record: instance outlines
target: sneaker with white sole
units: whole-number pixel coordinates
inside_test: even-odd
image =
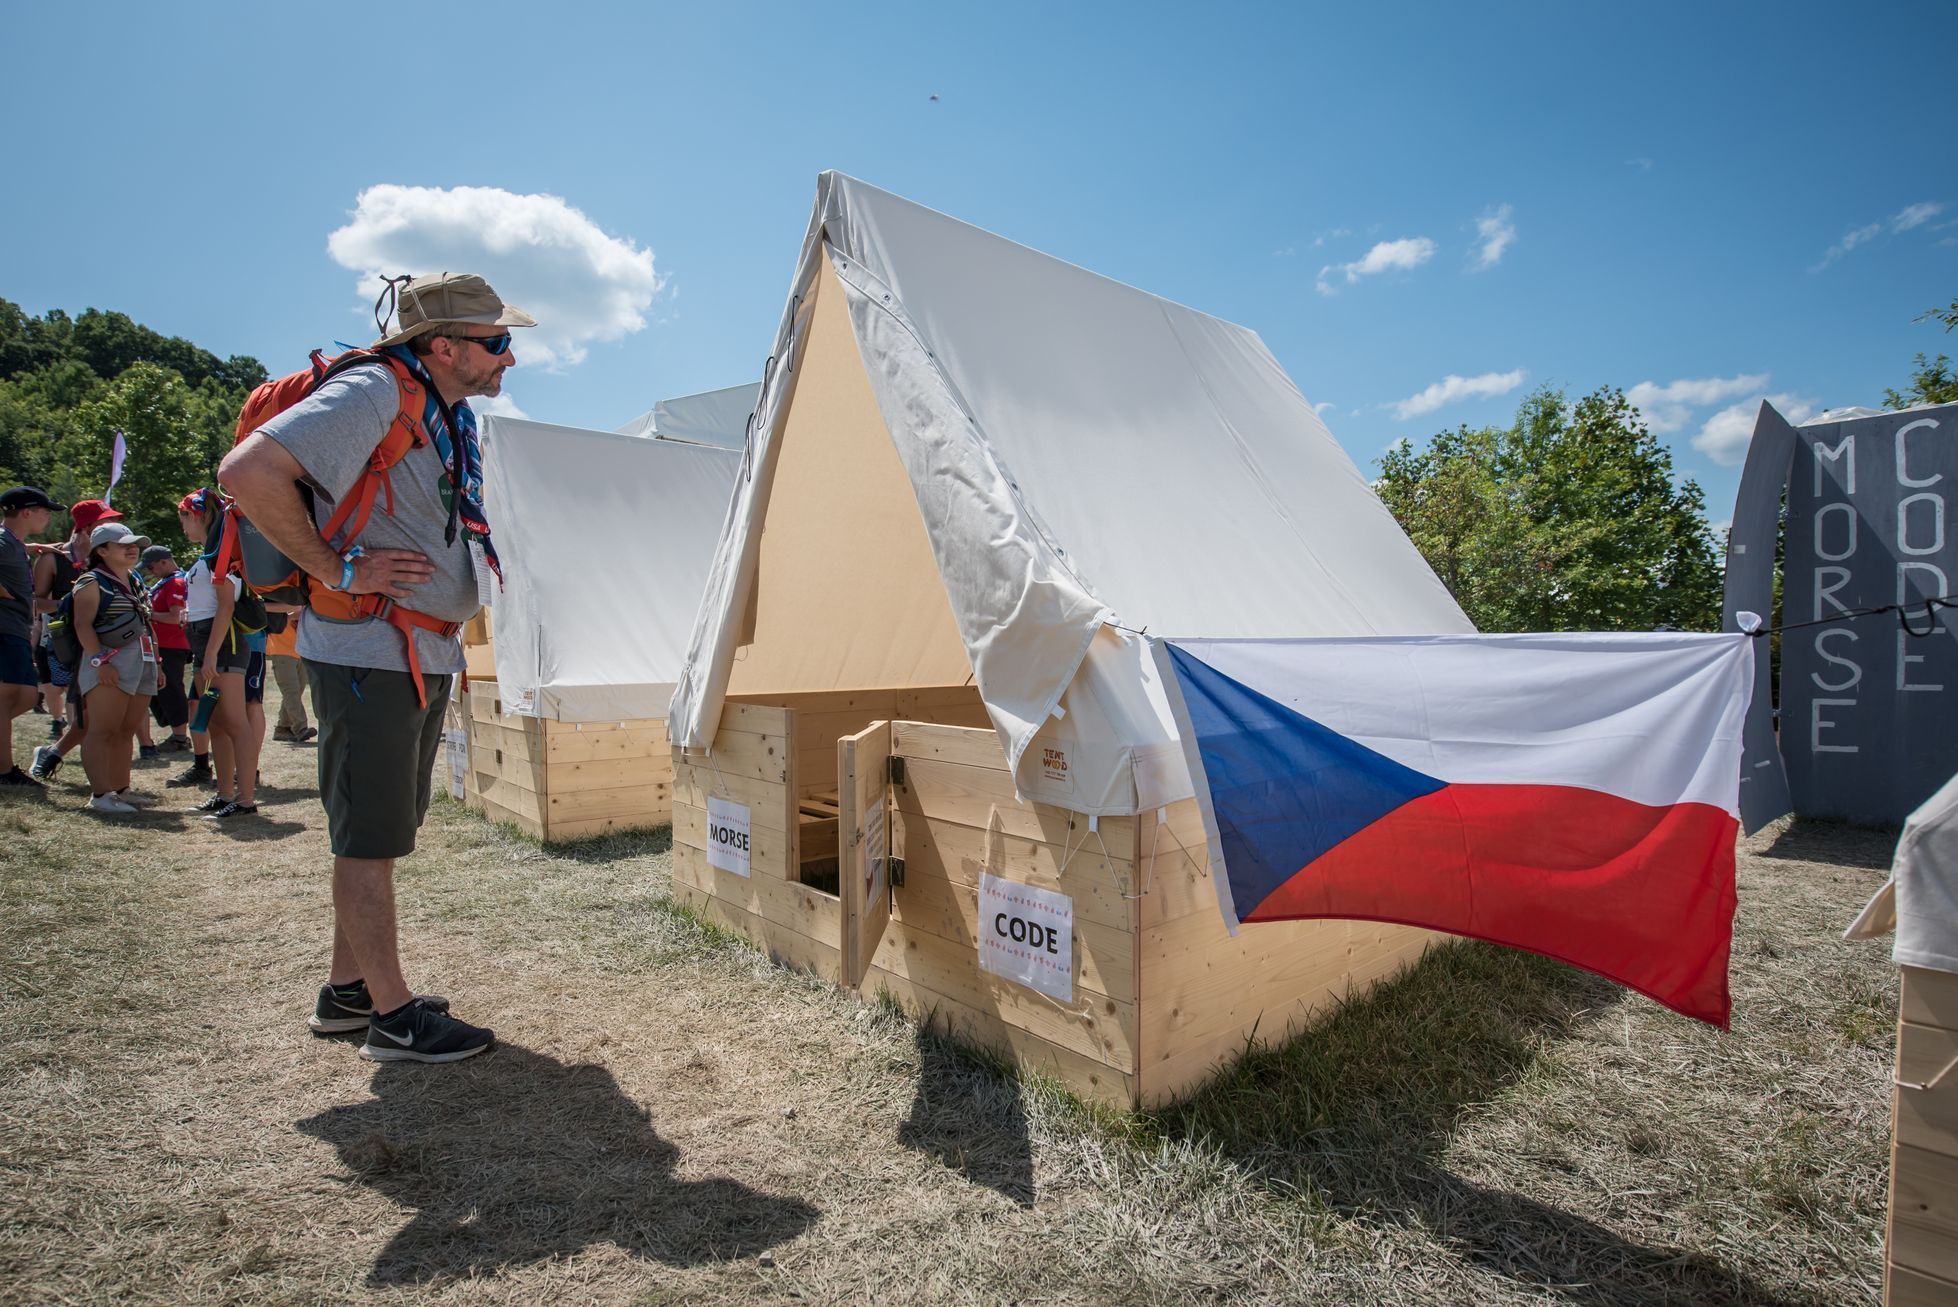
[[[53,777],[65,759],[51,744],[37,748],[34,752],[29,774],[36,779],[45,781]]]
[[[234,800],[226,802],[212,811],[204,813],[202,820],[214,822],[224,822],[238,818],[257,815],[258,809],[257,804],[248,804]]]
[[[314,1013],[308,1018],[308,1027],[317,1035],[341,1034],[367,1028],[373,1014],[370,995],[362,980],[353,994],[346,997],[339,996],[331,984],[321,986]],[[451,1005],[446,997],[438,995],[416,995],[415,998],[438,1013],[447,1014]]]
[[[493,1031],[473,1026],[443,1013],[419,997],[385,1020],[378,1013],[369,1020],[367,1040],[358,1053],[362,1059],[380,1062],[409,1061],[440,1063],[459,1061],[481,1053],[494,1043]]]
[[[140,813],[140,809],[125,802],[114,792],[93,796],[87,805],[88,810],[98,813],[116,815],[134,815]]]

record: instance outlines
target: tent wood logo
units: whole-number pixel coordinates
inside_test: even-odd
[[[1044,779],[1052,782],[1067,783],[1070,779],[1069,764],[1064,750],[1051,747],[1042,747],[1042,767]]]
[[[730,802],[711,795],[707,798],[708,863],[714,868],[744,877],[751,875],[750,810],[747,806]]]

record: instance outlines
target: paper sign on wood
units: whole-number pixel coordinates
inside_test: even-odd
[[[466,781],[469,765],[469,750],[468,733],[465,729],[451,728],[444,732],[446,741],[450,775],[450,793],[453,798],[460,801],[466,797]]]
[[[1072,1001],[1073,902],[1070,896],[981,873],[979,903],[979,961],[981,969],[1032,988],[1066,1003]]]
[[[707,798],[707,821],[708,861],[710,866],[743,877],[751,875],[750,834],[750,808],[709,794]]]

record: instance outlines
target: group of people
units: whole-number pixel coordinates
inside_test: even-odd
[[[376,344],[258,388],[238,420],[239,441],[217,470],[230,504],[290,569],[291,586],[264,586],[265,594],[297,593],[284,636],[253,630],[263,597],[231,571],[227,551],[210,551],[185,571],[100,500],[66,509],[76,527],[66,544],[29,544],[64,509],[35,487],[18,487],[0,496],[0,759],[0,793],[35,788],[79,746],[95,811],[124,817],[157,800],[130,788],[131,751],[190,749],[195,757],[179,781],[214,786],[205,814],[219,823],[252,815],[264,713],[261,701],[268,655],[287,705],[275,737],[313,738],[300,705],[301,673],[317,719],[318,779],[332,857],[331,961],[306,1024],[318,1036],[365,1031],[360,1057],[376,1061],[455,1062],[491,1048],[493,1032],[453,1016],[448,999],[411,991],[399,955],[392,873],[425,819],[453,676],[465,670],[460,633],[501,579],[483,496],[481,450],[469,397],[499,395],[503,373],[515,363],[513,329],[537,325],[473,273],[390,278]],[[13,721],[32,708],[45,678],[52,712],[65,701],[67,720],[25,773],[13,761]],[[181,501],[180,524],[191,542],[208,542],[226,498],[206,488]],[[53,617],[78,639],[68,660],[34,637]],[[170,733],[160,744],[148,738],[150,716]],[[188,696],[180,683],[186,664],[195,676]]]
[[[192,754],[190,764],[168,784],[214,789],[193,811],[217,823],[255,815],[258,760],[265,732],[263,697],[267,662],[278,668],[283,700],[275,738],[301,744],[318,734],[306,718],[291,618],[280,612],[247,629],[235,619],[242,582],[235,576],[213,577],[210,557],[202,555],[185,571],[169,548],[131,530],[121,513],[102,500],[83,500],[65,509],[37,487],[17,486],[0,495],[0,697],[0,740],[9,769],[0,773],[0,789],[39,789],[78,748],[96,813],[127,817],[162,801],[132,786],[132,763],[174,751]],[[178,504],[179,524],[192,542],[210,539],[223,503],[216,491],[200,488]],[[38,748],[25,772],[12,757],[13,724],[39,703],[49,716],[50,742]],[[74,528],[66,541],[50,544],[32,542],[64,510]],[[71,634],[68,648],[56,637],[63,628]],[[158,743],[151,725],[168,732]]]

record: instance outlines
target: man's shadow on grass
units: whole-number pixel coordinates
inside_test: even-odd
[[[415,1285],[464,1277],[575,1254],[589,1245],[612,1242],[631,1255],[679,1266],[749,1257],[800,1234],[818,1218],[818,1209],[798,1199],[765,1194],[728,1179],[682,1180],[673,1175],[680,1151],[654,1131],[648,1110],[624,1094],[608,1071],[597,1065],[569,1065],[520,1046],[500,1045],[488,1053],[453,1065],[383,1064],[374,1074],[371,1099],[299,1121],[297,1130],[334,1146],[351,1179],[414,1211],[414,1217],[387,1243],[368,1276],[373,1286]]]
[[[899,1142],[939,1161],[974,1182],[993,1189],[1022,1207],[1032,1207],[1035,1195],[1029,1128],[1017,1078],[941,1032],[929,1019],[916,1027],[919,1068],[913,1102],[898,1132]]]
[[[1773,1304],[1787,1301],[1737,1268],[1683,1247],[1640,1245],[1580,1215],[1523,1194],[1479,1185],[1448,1170],[1442,1155],[1466,1112],[1490,1102],[1528,1073],[1545,1038],[1556,1038],[1627,993],[1607,980],[1545,958],[1478,942],[1434,949],[1409,973],[1343,1005],[1291,1040],[1254,1050],[1190,1099],[1155,1114],[1170,1134],[1209,1140],[1280,1194],[1312,1193],[1345,1217],[1428,1230],[1465,1261],[1574,1304],[1592,1305],[1673,1301],[1701,1304]]]

